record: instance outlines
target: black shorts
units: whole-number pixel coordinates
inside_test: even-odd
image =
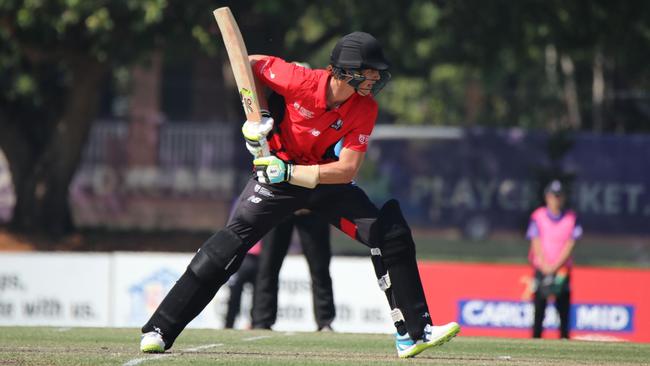
[[[370,242],[376,240],[370,236],[370,227],[377,220],[378,209],[369,199],[365,193],[355,183],[341,184],[322,184],[312,189],[305,188],[287,183],[273,184],[263,184],[252,178],[242,192],[232,213],[226,228],[234,232],[242,239],[244,246],[242,250],[246,251],[266,234],[270,230],[296,211],[300,209],[308,209],[341,230],[352,238],[370,247],[377,246]]]

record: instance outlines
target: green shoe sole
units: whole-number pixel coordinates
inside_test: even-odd
[[[419,354],[425,350],[434,347],[439,346],[449,341],[453,338],[459,333],[460,329],[459,325],[455,325],[455,326],[451,328],[449,332],[442,337],[438,339],[434,342],[417,344],[416,346],[412,348],[409,352],[405,354],[399,355],[400,358],[408,358],[413,357]]]
[[[158,345],[149,345],[141,347],[141,351],[145,353],[164,353],[164,349]]]

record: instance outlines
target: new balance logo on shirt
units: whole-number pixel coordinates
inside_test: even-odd
[[[330,125],[330,128],[332,128],[338,131],[339,130],[340,130],[343,124],[343,120],[342,119],[338,119],[337,121]]]

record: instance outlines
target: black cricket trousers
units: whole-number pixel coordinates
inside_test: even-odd
[[[218,232],[204,243],[202,250],[197,253],[185,272],[173,287],[147,323],[142,328],[143,333],[155,330],[162,334],[168,348],[192,319],[202,311],[228,277],[237,271],[249,249],[269,231],[299,209],[308,209],[321,216],[348,235],[371,248],[376,247],[382,248],[382,259],[390,275],[392,286],[385,292],[392,308],[400,308],[405,320],[405,330],[416,340],[422,336],[425,326],[431,322],[424,292],[418,271],[414,245],[409,231],[400,230],[398,236],[389,239],[377,237],[376,226],[380,210],[371,202],[363,191],[353,183],[343,184],[321,184],[313,189],[309,189],[284,183],[270,185],[262,184],[251,178],[241,194],[225,229]],[[224,268],[212,268],[211,257],[207,253],[212,252],[213,258],[231,258]],[[387,220],[396,219],[396,226],[402,225],[398,206],[393,205],[388,208],[392,212]],[[218,276],[222,270],[222,278],[210,283],[201,280],[197,275]],[[232,240],[233,234],[239,240]]]
[[[288,183],[272,184],[262,184],[251,178],[239,198],[234,211],[229,220],[226,229],[235,233],[243,242],[237,253],[237,258],[242,258],[249,249],[268,232],[299,209],[308,209],[323,218],[349,236],[370,248],[381,247],[374,225],[378,220],[380,210],[372,203],[363,190],[353,183],[341,184],[321,184],[312,189],[292,185]],[[390,306],[400,308],[404,315],[407,332],[416,339],[421,336],[425,325],[431,323],[424,291],[419,275],[414,251],[406,250],[393,259],[393,264],[386,266],[390,273],[392,282]],[[394,247],[389,250],[391,254],[400,251]],[[403,245],[406,249],[410,243],[404,241]]]
[[[560,337],[565,339],[569,338],[571,295],[570,288],[570,276],[568,276],[564,284],[558,293],[553,295],[555,298],[555,304],[560,320]],[[534,311],[533,338],[541,338],[543,330],[543,323],[545,316],[545,312],[548,301],[549,293],[542,286],[538,286],[534,294]],[[535,278],[537,283],[541,283],[544,276],[539,270],[535,270]]]
[[[224,321],[224,328],[229,329],[233,328],[236,318],[240,311],[241,305],[241,300],[244,287],[247,283],[252,285],[254,289],[259,266],[259,256],[255,254],[247,254],[237,272],[228,280],[227,285],[230,291],[229,297],[227,305],[227,310]]]
[[[291,216],[270,231],[262,240],[262,248],[259,258],[259,269],[257,275],[253,299],[252,320],[253,328],[264,329],[270,329],[275,322],[277,317],[278,304],[279,274],[282,264],[290,246],[294,227],[298,234],[303,252],[308,264],[311,278],[314,316],[319,330],[330,326],[335,317],[335,309],[332,286],[332,282],[329,269],[331,259],[330,230],[328,222],[313,213],[299,213]]]

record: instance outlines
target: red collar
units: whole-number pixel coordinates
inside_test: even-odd
[[[317,104],[316,107],[325,110],[327,109],[327,89],[329,84],[330,76],[331,78],[331,73],[327,71],[324,71],[318,83],[317,94],[320,97],[316,101]]]

